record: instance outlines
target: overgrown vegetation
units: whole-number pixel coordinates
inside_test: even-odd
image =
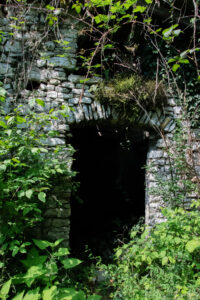
[[[156,88],[156,83],[154,80],[150,80],[143,78],[137,74],[133,74],[126,77],[119,76],[108,82],[102,83],[99,87],[96,92],[96,98],[102,103],[110,106],[116,109],[120,116],[125,119],[129,119],[132,121],[137,120],[138,117],[146,111],[149,111],[159,107],[163,107],[166,101],[166,97],[163,85],[160,83]]]
[[[14,109],[8,114],[3,110],[6,93],[2,86],[0,90],[2,104],[1,109],[0,154],[1,158],[0,175],[0,206],[1,210],[0,225],[0,243],[1,247],[0,254],[0,268],[1,272],[0,283],[1,284],[0,295],[0,299],[22,299],[26,300],[33,299],[86,299],[86,296],[83,291],[76,291],[70,278],[68,270],[75,267],[82,262],[74,258],[68,258],[69,252],[68,248],[60,247],[63,240],[59,240],[53,243],[45,240],[33,239],[39,235],[44,218],[42,217],[46,207],[46,201],[50,196],[52,192],[53,184],[57,181],[64,184],[66,189],[73,189],[71,178],[75,175],[70,169],[70,157],[64,159],[62,147],[58,147],[48,150],[48,138],[60,134],[52,130],[45,134],[45,127],[49,125],[51,121],[56,120],[60,115],[67,118],[69,108],[64,106],[58,111],[51,110],[49,113],[35,113],[33,108],[36,104],[43,107],[46,104],[40,99],[33,99],[29,104],[30,109],[24,118],[21,113],[21,106]],[[100,298],[96,295],[87,298],[91,300],[97,300]],[[69,147],[69,153],[73,154],[73,149]]]
[[[80,50],[79,56],[82,61],[81,67],[86,71],[86,80],[97,73],[102,75],[108,81],[99,90],[99,98],[119,109],[123,117],[137,118],[141,108],[147,110],[155,106],[162,106],[165,98],[165,88],[184,109],[186,119],[194,126],[199,124],[199,83],[200,77],[199,58],[200,42],[198,38],[199,30],[199,1],[159,1],[145,0],[143,4],[136,0],[118,1],[111,0],[69,1],[54,1],[42,1],[42,7],[36,7],[46,12],[48,26],[58,28],[60,13],[68,14],[69,7],[77,13],[76,17],[86,26],[81,31],[92,39],[92,49]],[[74,176],[68,167],[68,161],[62,160],[62,147],[49,152],[44,141],[53,133],[45,134],[43,130],[51,119],[58,118],[53,110],[48,114],[36,114],[30,110],[26,117],[22,117],[19,106],[8,115],[1,111],[0,152],[1,157],[0,176],[0,205],[1,209],[0,250],[1,287],[0,294],[1,299],[27,300],[32,299],[84,300],[88,296],[88,300],[99,300],[99,295],[87,296],[101,287],[90,285],[89,281],[85,281],[84,292],[75,290],[74,286],[81,287],[81,283],[70,277],[69,269],[80,264],[79,260],[65,257],[69,254],[68,248],[58,247],[62,241],[52,242],[34,239],[36,229],[43,220],[42,212],[56,178],[68,179]],[[199,179],[192,156],[189,164],[187,154],[193,148],[186,145],[190,139],[189,131],[185,132],[183,128],[179,127],[173,146],[169,145],[166,150],[171,160],[171,167],[172,176],[169,181],[164,182],[158,178],[158,187],[153,191],[172,207],[162,211],[167,221],[155,226],[150,232],[148,228],[139,225],[131,231],[130,241],[115,251],[116,262],[107,266],[97,265],[104,273],[102,286],[110,295],[104,296],[116,300],[149,299],[199,299],[200,289],[200,263],[199,259],[200,247],[199,231],[200,221],[199,200],[195,201],[189,208],[185,206],[185,200],[189,194],[195,192],[197,200],[199,196]],[[116,71],[121,74],[126,69],[131,76],[118,76],[110,81]],[[121,43],[118,33],[123,32],[128,25],[128,33]],[[4,102],[5,94],[4,89],[0,87],[0,100]],[[58,113],[67,118],[67,109],[63,107]],[[21,3],[23,7],[32,2],[18,0],[14,5]],[[165,18],[159,16],[163,8],[165,12]],[[43,106],[43,101],[36,99],[37,104]],[[14,4],[9,1],[4,1],[4,5]],[[0,41],[4,38],[1,32]]]
[[[199,202],[192,204],[191,211],[186,211],[182,208],[177,208],[173,210],[167,209],[161,210],[168,221],[158,224],[150,233],[148,228],[138,226],[132,230],[130,237],[130,242],[117,249],[115,255],[115,263],[104,269],[110,281],[113,288],[112,299],[153,299],[157,300],[164,299],[199,299],[200,288],[199,259],[199,253],[200,245],[199,234],[200,214],[198,209]]]

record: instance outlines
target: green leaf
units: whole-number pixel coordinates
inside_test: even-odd
[[[189,241],[186,245],[186,249],[188,252],[192,253],[198,248],[200,248],[200,240],[194,240],[196,239]]]
[[[75,289],[71,288],[60,288],[59,291],[58,299],[61,300],[86,300],[85,294],[81,291],[76,291]]]
[[[51,11],[55,10],[55,7],[54,7],[50,5],[46,5],[46,8]]]
[[[28,287],[32,287],[31,286],[37,278],[42,276],[46,273],[46,269],[45,268],[44,270],[42,265],[36,265],[38,266],[33,266],[29,268],[27,272],[23,277],[24,282],[26,283]]]
[[[80,5],[76,5],[75,9],[78,15],[81,11],[81,6]]]
[[[3,285],[0,291],[0,298],[2,299],[6,299],[9,292],[12,281],[11,279],[9,280],[5,283]]]
[[[20,198],[24,196],[25,194],[26,193],[22,190],[18,192],[17,196]]]
[[[94,19],[97,25],[98,24],[102,22],[102,21],[101,17],[99,16],[101,15],[98,15],[94,17]]]
[[[19,247],[15,245],[13,248],[12,254],[12,258],[13,257],[18,253],[20,248]]]
[[[179,36],[179,35],[181,32],[181,30],[179,29],[175,30],[174,29],[173,33],[175,36]]]
[[[40,249],[43,250],[47,248],[48,247],[52,247],[53,244],[51,242],[44,240],[33,239],[34,244]]]
[[[55,241],[53,245],[53,247],[55,247],[59,245],[64,239],[59,239]]]
[[[172,58],[168,60],[168,63],[171,63],[176,61],[176,59],[174,58]]]
[[[122,253],[122,249],[120,247],[116,252],[115,254],[118,259],[120,257]]]
[[[160,255],[161,258],[165,257],[166,253],[166,251],[162,251],[161,250]]]
[[[43,290],[42,299],[45,300],[53,300],[54,296],[55,296],[57,291],[57,287],[55,286],[51,286],[51,288],[46,288]]]
[[[1,165],[0,166],[0,171],[5,171],[7,167],[5,166],[7,165],[3,164]]]
[[[53,256],[60,256],[58,257],[62,256],[65,256],[70,254],[69,250],[67,249],[69,248],[59,248],[57,252],[53,254],[55,255]]]
[[[138,12],[142,13],[148,8],[144,6],[136,6],[136,8],[132,11],[134,12]]]
[[[62,260],[61,261],[65,269],[68,269],[73,268],[80,264],[81,262],[82,264],[82,261],[78,259],[74,258],[70,258]]]
[[[144,1],[148,4],[150,4],[154,1],[150,0],[146,0]]]
[[[189,64],[189,60],[187,59],[181,59],[180,58],[179,63]]]
[[[86,299],[89,300],[101,300],[102,297],[98,295],[94,295],[96,294],[90,296]]]
[[[22,292],[18,294],[13,298],[11,299],[14,300],[23,300],[24,292],[25,291]]]
[[[10,137],[12,133],[12,131],[13,130],[9,129],[5,131],[8,136]]]
[[[41,296],[39,292],[39,287],[33,290],[28,291],[24,298],[22,299],[25,300],[36,300],[40,299]]]
[[[25,260],[21,260],[22,263],[28,268],[35,265],[40,265],[44,263],[47,260],[47,256],[45,255],[39,255],[38,250],[35,248],[31,248],[29,252],[28,253],[27,258]]]
[[[17,123],[26,123],[26,119],[18,115],[17,114],[16,119]]]
[[[36,103],[41,106],[44,107],[45,107],[45,102],[41,99],[35,99]]]
[[[31,199],[33,192],[33,191],[34,190],[30,189],[26,191],[25,194],[28,199]]]
[[[46,193],[42,192],[41,191],[38,195],[38,199],[44,203],[46,202]]]
[[[172,67],[172,71],[174,72],[178,71],[177,70],[180,66],[180,64],[174,64]]]
[[[163,256],[162,263],[163,266],[167,264],[168,260],[168,257],[165,256],[164,258]]]
[[[6,123],[0,120],[0,126],[6,129],[7,127]]]

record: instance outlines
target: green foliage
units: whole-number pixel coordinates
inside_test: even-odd
[[[127,77],[121,77],[119,76],[110,81],[103,83],[99,88],[96,93],[97,99],[105,104],[108,104],[115,108],[121,115],[125,119],[131,119],[132,121],[137,118],[140,114],[142,110],[150,110],[156,107],[161,106],[165,103],[166,97],[162,83],[160,83],[156,89],[156,82],[153,80],[147,80],[141,76],[134,74]]]
[[[83,291],[78,291],[74,288],[68,272],[83,262],[79,259],[68,257],[69,253],[68,248],[58,247],[63,240],[59,240],[54,242],[36,239],[34,231],[37,226],[41,226],[46,202],[52,191],[53,186],[57,181],[66,186],[66,189],[72,188],[71,178],[75,175],[70,169],[68,160],[63,159],[63,151],[62,147],[55,147],[49,150],[47,146],[48,137],[60,135],[55,131],[45,131],[45,128],[49,125],[51,121],[57,120],[59,116],[67,117],[68,107],[62,107],[58,111],[51,110],[48,114],[44,113],[36,114],[33,109],[35,104],[45,107],[45,103],[40,99],[35,99],[29,103],[30,109],[26,116],[21,115],[21,110],[22,106],[12,110],[9,114],[5,114],[2,103],[0,125],[1,129],[0,134],[0,154],[1,158],[0,175],[0,187],[1,191],[0,198],[1,215],[0,224],[0,267],[1,271],[0,286],[0,299],[29,300],[43,299],[44,300],[61,300],[67,299],[72,300],[101,299],[96,294],[88,298]],[[5,89],[1,88],[2,102],[6,95]],[[69,147],[69,154],[73,154],[73,149]]]
[[[199,195],[199,188],[195,179],[197,175],[195,167],[194,159],[192,149],[192,145],[189,138],[190,137],[190,133],[188,128],[182,125],[183,120],[177,120],[172,140],[170,142],[166,142],[166,146],[165,149],[168,159],[169,166],[164,169],[166,170],[159,175],[157,168],[153,164],[147,168],[147,172],[149,171],[154,174],[157,185],[156,187],[150,189],[149,193],[155,196],[160,196],[167,206],[173,208],[177,207],[188,208],[188,200],[195,196]]]
[[[14,275],[14,276],[2,285],[0,292],[0,299],[6,299],[12,297],[13,300],[19,299],[24,300],[34,299],[53,300],[62,300],[66,299],[73,300],[99,300],[102,298],[97,295],[92,295],[87,298],[83,291],[78,291],[71,286],[68,270],[75,267],[81,263],[81,261],[74,258],[66,258],[70,251],[66,248],[60,248],[56,249],[62,240],[57,241],[53,243],[43,240],[32,240],[37,247],[36,249],[33,244],[24,260],[20,260],[24,267],[20,267],[25,271]],[[15,289],[10,288],[15,285]]]
[[[21,107],[17,107],[8,115],[2,115],[0,125],[2,129],[0,132],[0,154],[1,158],[0,175],[0,186],[1,192],[0,196],[1,218],[1,243],[4,250],[9,249],[13,251],[13,257],[19,252],[26,252],[26,244],[24,244],[27,235],[36,225],[42,221],[42,211],[52,187],[54,180],[66,181],[66,188],[71,185],[69,179],[74,175],[68,167],[68,161],[59,159],[62,154],[62,147],[57,147],[51,151],[46,147],[49,136],[59,133],[54,132],[44,133],[44,128],[53,120],[58,118],[53,111],[49,114],[42,113],[37,114],[30,110],[25,117],[21,115]],[[44,105],[43,102],[36,99],[38,105]],[[64,115],[66,110],[59,111]]]
[[[105,268],[105,271],[109,277],[111,285],[114,291],[111,295],[113,299],[136,299],[140,300],[147,299],[199,299],[199,289],[200,275],[199,271],[200,265],[199,255],[200,247],[199,233],[200,227],[200,215],[199,210],[195,209],[186,212],[183,208],[178,208],[173,210],[167,209],[163,209],[163,213],[167,221],[157,225],[151,231],[147,228],[138,226],[131,231],[131,241],[116,250],[115,254],[116,264]],[[199,207],[199,202],[194,204]]]

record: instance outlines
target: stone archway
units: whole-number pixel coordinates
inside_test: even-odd
[[[14,103],[21,104],[21,115],[27,115],[29,108],[29,100],[36,98],[42,99],[45,103],[45,107],[36,105],[34,108],[36,112],[47,112],[51,109],[58,111],[62,105],[67,105],[74,109],[69,111],[69,116],[66,120],[62,115],[44,130],[57,130],[59,134],[49,138],[46,143],[49,148],[59,145],[63,145],[63,155],[69,156],[69,150],[66,144],[66,136],[70,135],[70,125],[79,124],[82,122],[109,120],[114,123],[120,122],[120,117],[112,107],[105,107],[95,100],[95,95],[91,92],[101,79],[94,77],[87,80],[85,85],[81,82],[86,78],[76,74],[76,56],[78,25],[76,21],[69,18],[60,25],[60,32],[62,40],[68,42],[70,48],[65,57],[62,57],[63,50],[61,46],[55,42],[56,36],[51,35],[43,41],[44,19],[37,11],[30,10],[27,14],[26,28],[23,35],[10,35],[8,28],[10,14],[14,17],[15,13],[12,9],[8,12],[8,17],[5,17],[0,20],[0,29],[6,34],[0,49],[1,58],[0,63],[0,80],[4,82],[8,97],[4,106],[7,114],[9,111],[10,105]],[[166,106],[162,111],[158,109],[146,112],[141,110],[141,113],[131,126],[138,128],[148,129],[150,133],[150,144],[147,153],[147,166],[153,163],[157,169],[163,176],[167,175],[167,168],[163,171],[163,166],[167,167],[169,164],[164,148],[165,144],[157,132],[163,132],[169,140],[175,127],[174,120],[181,115],[181,108],[176,106],[172,99],[168,99]],[[44,227],[44,237],[51,239],[63,238],[67,244],[69,239],[70,223],[70,190],[66,191],[63,187],[56,183],[55,192],[63,207],[57,206],[57,202],[50,200],[50,205],[45,212],[46,224]],[[145,183],[146,187],[145,206],[145,215],[146,223],[151,225],[163,219],[160,211],[160,200],[149,194],[149,190],[155,183],[155,179],[152,173],[147,173]],[[37,53],[30,54],[32,42],[42,40],[38,45]],[[24,64],[23,58],[27,54],[27,60]],[[23,80],[25,73],[26,75],[25,82]],[[23,70],[25,64],[28,68]],[[31,30],[34,25],[34,32]]]

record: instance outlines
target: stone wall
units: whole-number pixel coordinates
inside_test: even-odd
[[[0,20],[0,28],[3,32],[2,37],[3,41],[0,47],[0,80],[4,82],[7,93],[7,100],[5,107],[7,114],[12,106],[18,104],[22,104],[21,111],[21,115],[26,115],[29,109],[29,100],[36,98],[44,99],[45,107],[37,105],[34,107],[36,112],[48,111],[52,108],[59,110],[62,105],[65,104],[74,109],[69,111],[69,117],[65,118],[61,116],[49,126],[45,128],[46,131],[55,129],[60,133],[59,136],[55,136],[48,139],[47,144],[48,148],[58,145],[66,145],[66,136],[70,134],[70,124],[84,122],[103,120],[115,120],[115,122],[120,122],[119,115],[110,107],[105,107],[96,101],[92,92],[101,79],[94,77],[88,80],[85,85],[81,82],[86,78],[78,74],[76,68],[77,58],[76,56],[79,25],[76,20],[65,16],[59,26],[53,29],[48,27],[45,19],[45,15],[37,10],[30,9],[23,12],[20,17],[22,23],[18,29],[18,22],[13,17],[19,17],[14,10],[10,9]],[[167,155],[164,149],[166,145],[160,135],[161,131],[169,141],[172,136],[175,125],[175,119],[181,115],[181,108],[174,103],[173,99],[169,99],[167,106],[161,111],[160,109],[144,113],[142,110],[137,122],[133,125],[139,128],[144,128],[149,130],[150,138],[150,143],[147,158],[147,166],[153,163],[158,173],[168,177],[169,163]],[[43,231],[43,235],[51,239],[64,238],[67,243],[69,238],[70,220],[70,191],[63,190],[55,186],[55,192],[49,200],[49,207],[45,213],[46,222]],[[151,224],[163,220],[160,210],[161,203],[159,198],[149,194],[149,189],[156,184],[154,175],[147,171],[146,178],[146,223]],[[56,205],[57,201],[53,201],[55,196],[63,203],[62,207]],[[68,150],[67,145],[65,149],[67,156]]]

